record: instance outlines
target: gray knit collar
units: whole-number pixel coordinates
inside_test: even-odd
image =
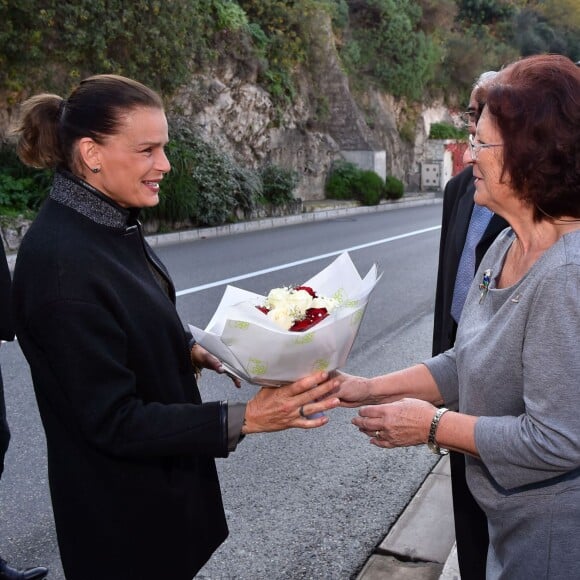
[[[55,174],[53,186],[50,192],[50,198],[61,204],[70,208],[98,224],[118,229],[125,229],[129,226],[137,224],[136,220],[139,210],[123,208],[86,182],[73,174],[65,170],[58,170]]]

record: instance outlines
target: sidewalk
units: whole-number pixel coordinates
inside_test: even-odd
[[[450,481],[449,457],[444,457],[436,465],[387,535],[375,550],[356,579],[357,580],[460,580],[456,556]]]
[[[401,200],[391,201],[385,201],[376,206],[362,206],[353,201],[318,200],[314,201],[306,201],[303,205],[304,211],[299,214],[265,218],[228,224],[220,226],[195,229],[163,234],[147,236],[147,240],[150,245],[155,246],[203,239],[220,236],[236,234],[297,224],[334,219],[350,215],[382,212],[421,205],[441,203],[442,199],[433,192],[423,192],[419,193],[407,193]]]

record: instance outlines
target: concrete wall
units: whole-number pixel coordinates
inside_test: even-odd
[[[342,150],[341,153],[346,160],[353,163],[363,170],[371,170],[378,174],[383,180],[386,178],[386,150],[372,151],[346,151]]]

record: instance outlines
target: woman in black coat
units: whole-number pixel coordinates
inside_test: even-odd
[[[195,368],[205,367],[221,371],[220,363],[186,334],[175,307],[175,290],[169,274],[144,239],[137,217],[139,208],[157,205],[162,176],[171,169],[163,150],[168,140],[167,122],[159,95],[135,81],[112,75],[100,75],[84,80],[66,101],[54,95],[37,95],[23,104],[17,133],[19,157],[30,166],[57,168],[52,192],[21,244],[14,277],[13,302],[17,335],[30,367],[47,440],[50,489],[63,567],[68,580],[190,580],[228,535],[214,459],[227,456],[244,434],[297,427],[308,428],[325,425],[327,418],[309,420],[302,417],[337,406],[335,398],[312,404],[333,387],[314,387],[326,376],[320,372],[281,389],[262,389],[248,404],[202,403],[195,379]]]

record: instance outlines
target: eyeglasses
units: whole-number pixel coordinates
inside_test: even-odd
[[[497,147],[502,147],[504,144],[488,144],[476,142],[474,137],[471,134],[469,137],[469,146],[471,158],[472,160],[476,160],[479,153],[482,149]]]
[[[477,111],[473,109],[468,109],[468,110],[462,113],[461,113],[460,117],[462,121],[465,125],[469,125],[471,123],[476,123]]]

